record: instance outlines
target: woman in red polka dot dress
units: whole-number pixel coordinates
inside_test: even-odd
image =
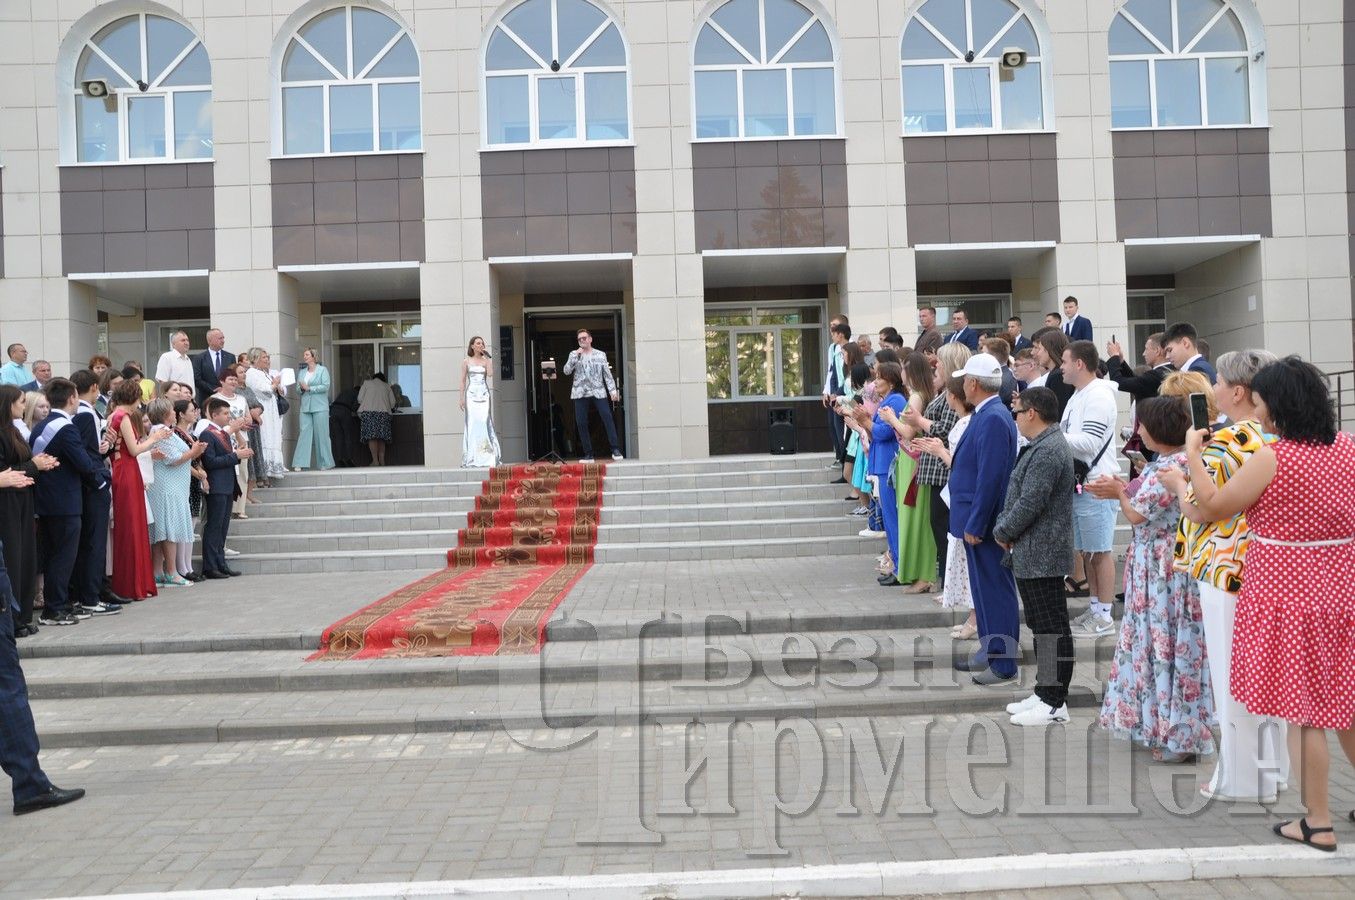
[[[1230,685],[1233,694],[1252,714],[1289,720],[1290,753],[1301,775],[1306,818],[1274,826],[1276,835],[1328,851],[1336,849],[1328,793],[1328,729],[1335,730],[1347,758],[1355,765],[1355,440],[1336,429],[1335,413],[1324,376],[1313,366],[1293,355],[1260,370],[1251,383],[1262,424],[1280,440],[1257,450],[1222,488],[1217,488],[1203,466],[1200,450],[1208,432],[1192,431],[1186,443],[1197,504],[1210,519],[1219,520],[1244,511],[1252,532],[1235,619]]]

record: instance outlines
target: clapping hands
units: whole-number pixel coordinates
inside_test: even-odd
[[[40,453],[32,456],[32,461],[37,468],[41,471],[49,471],[59,466],[59,461],[54,457],[45,453]]]
[[[8,469],[4,470],[0,470],[0,488],[8,488],[15,489],[28,487],[34,484],[33,479],[22,471],[17,469]]]

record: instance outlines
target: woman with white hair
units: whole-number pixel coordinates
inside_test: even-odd
[[[1220,744],[1216,767],[1209,783],[1200,787],[1202,795],[1211,798],[1271,803],[1288,779],[1289,762],[1284,721],[1274,717],[1253,715],[1232,696],[1229,683],[1236,606],[1244,575],[1244,561],[1250,537],[1245,511],[1218,522],[1205,517],[1194,503],[1194,493],[1183,473],[1175,470],[1162,480],[1181,500],[1182,517],[1178,527],[1174,559],[1175,568],[1189,572],[1198,582],[1206,645],[1220,733]],[[1217,360],[1215,402],[1233,424],[1213,432],[1201,455],[1206,472],[1220,489],[1257,450],[1275,440],[1262,429],[1257,403],[1250,386],[1259,370],[1279,360],[1267,350],[1245,350],[1226,353]]]
[[[246,386],[264,408],[259,430],[259,436],[261,453],[258,464],[258,477],[269,482],[285,477],[286,467],[282,446],[282,422],[277,400],[282,391],[280,376],[270,376],[270,355],[264,348],[254,347],[246,351],[253,364],[246,374]]]

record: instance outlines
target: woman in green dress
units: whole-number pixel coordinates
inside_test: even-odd
[[[915,435],[913,427],[892,414],[888,419],[900,440],[900,451],[896,458],[892,474],[898,503],[898,546],[891,548],[897,562],[897,581],[906,585],[905,592],[919,594],[934,592],[936,580],[936,545],[930,525],[931,491],[917,486],[918,453],[908,445]],[[904,376],[909,405],[922,414],[935,397],[932,366],[924,353],[913,352],[904,364]]]

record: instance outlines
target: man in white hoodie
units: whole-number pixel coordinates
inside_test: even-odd
[[[1075,389],[1064,411],[1061,424],[1074,459],[1089,467],[1088,482],[1102,475],[1118,475],[1115,435],[1118,412],[1115,384],[1097,377],[1099,354],[1093,342],[1080,339],[1069,344],[1063,354],[1061,369],[1065,382]],[[1083,639],[1092,639],[1116,633],[1110,605],[1115,597],[1113,543],[1119,501],[1099,499],[1082,489],[1079,483],[1073,502],[1074,550],[1083,555],[1090,596],[1089,610],[1072,623],[1073,637]]]

